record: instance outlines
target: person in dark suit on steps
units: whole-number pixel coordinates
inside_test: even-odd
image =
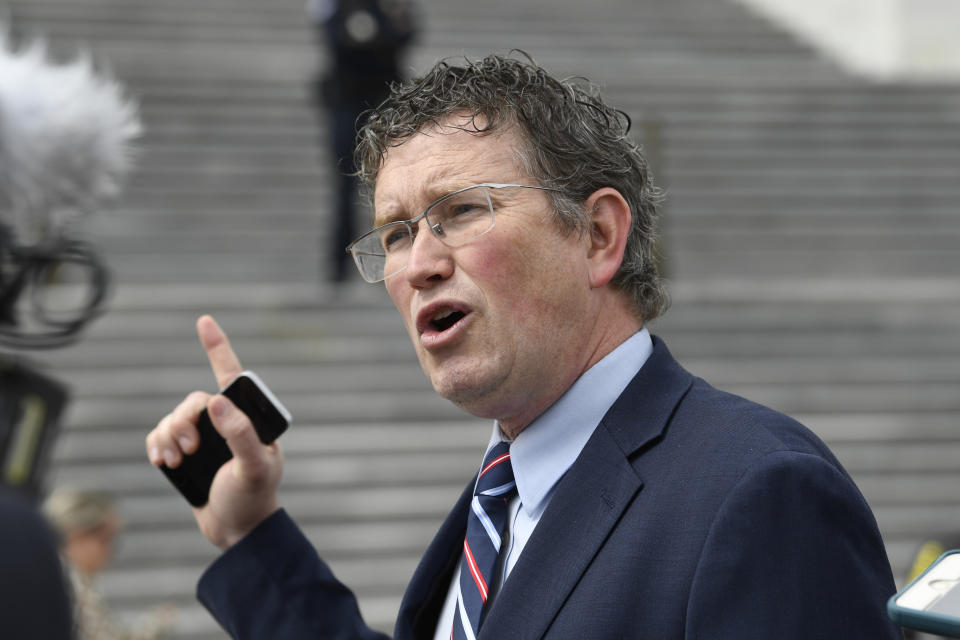
[[[313,97],[317,112],[325,117],[335,177],[335,200],[329,225],[331,233],[322,249],[330,280],[337,283],[345,281],[352,271],[349,256],[342,250],[355,233],[359,181],[355,175],[352,161],[357,129],[362,122],[364,113],[379,104],[389,93],[389,86],[403,77],[401,60],[417,33],[416,9],[411,0],[309,0],[308,9],[318,37],[318,43],[323,49],[329,62],[319,74],[314,85]]]
[[[534,63],[517,57],[492,56],[455,65],[445,61],[400,88],[367,121],[360,135],[356,164],[373,197],[373,229],[349,246],[361,274],[368,282],[383,282],[405,324],[423,369],[438,393],[466,411],[492,421],[489,451],[424,555],[401,604],[393,636],[401,640],[441,638],[520,639],[885,639],[901,637],[884,612],[895,585],[875,519],[854,482],[819,438],[788,416],[721,391],[686,371],[646,326],[668,306],[654,256],[659,196],[639,147],[628,138],[629,117],[607,105],[589,85],[556,79]],[[196,392],[159,423],[146,440],[151,463],[176,465],[196,448],[195,418],[205,406],[236,456],[217,475],[208,505],[195,511],[200,529],[224,551],[200,579],[198,597],[234,638],[385,638],[365,625],[351,591],[338,581],[276,498],[283,459],[277,445],[261,446],[248,419],[225,398]],[[225,335],[211,318],[203,317],[197,328],[221,387],[242,369]]]

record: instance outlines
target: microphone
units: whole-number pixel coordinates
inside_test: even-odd
[[[137,105],[108,70],[96,68],[89,53],[81,51],[72,61],[53,62],[46,42],[39,38],[19,48],[13,46],[5,28],[0,24],[0,345],[16,348],[51,348],[72,342],[84,326],[103,309],[109,281],[109,272],[90,245],[70,237],[75,221],[116,201],[133,164],[132,140],[143,132]]]
[[[131,141],[142,133],[137,104],[125,94],[123,87],[106,71],[95,66],[89,53],[80,52],[73,61],[53,62],[45,42],[39,38],[18,49],[11,45],[7,30],[0,23],[0,346],[21,349],[60,347],[76,340],[81,330],[100,313],[107,298],[109,271],[92,247],[74,237],[72,227],[77,220],[115,201],[132,167]],[[41,496],[44,473],[69,393],[65,386],[33,369],[28,363],[0,352],[0,488],[12,488],[36,500]]]

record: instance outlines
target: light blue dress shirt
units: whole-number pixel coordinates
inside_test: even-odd
[[[550,500],[556,485],[576,459],[604,415],[623,391],[652,352],[653,346],[649,332],[645,328],[632,336],[588,370],[549,408],[520,433],[510,446],[512,468],[516,479],[518,494],[510,503],[510,517],[508,521],[508,546],[502,559],[502,574],[498,584],[502,584],[508,577]],[[449,640],[454,617],[460,573],[458,564],[436,627],[435,640]],[[495,422],[488,449],[506,438]]]

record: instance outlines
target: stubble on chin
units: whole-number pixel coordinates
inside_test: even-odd
[[[444,363],[435,365],[430,369],[424,368],[427,372],[436,393],[468,413],[482,418],[496,418],[496,393],[504,384],[506,376],[500,368],[491,359],[480,362]]]

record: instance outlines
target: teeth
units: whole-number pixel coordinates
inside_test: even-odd
[[[431,322],[436,322],[441,321],[457,312],[454,310],[447,310],[439,312],[432,318]]]

